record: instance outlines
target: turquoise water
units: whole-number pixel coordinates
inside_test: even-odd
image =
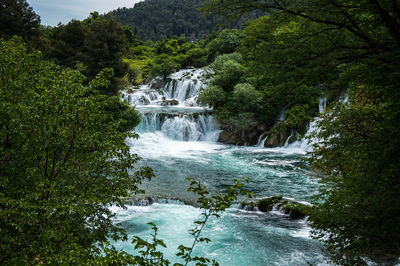
[[[154,222],[159,229],[159,237],[166,242],[167,248],[162,250],[170,262],[180,262],[175,255],[180,244],[190,246],[193,240],[188,230],[194,227],[193,222],[201,216],[200,210],[194,206],[195,196],[187,191],[188,184],[184,179],[190,176],[207,186],[210,192],[222,192],[238,178],[250,178],[246,188],[257,194],[257,198],[280,195],[307,204],[318,189],[318,184],[301,160],[305,153],[303,149],[278,148],[272,149],[257,147],[241,147],[216,143],[219,131],[209,112],[196,105],[196,94],[201,88],[202,82],[181,79],[183,70],[173,75],[177,80],[172,88],[171,82],[158,92],[147,86],[130,95],[123,95],[134,105],[138,105],[143,117],[142,124],[138,126],[139,139],[129,139],[125,142],[131,147],[131,151],[140,155],[143,159],[141,164],[153,168],[156,174],[155,178],[142,184],[146,196],[162,199],[176,199],[181,200],[158,201],[163,203],[157,203],[147,206],[130,206],[126,209],[112,208],[117,215],[116,221],[125,228],[130,238],[137,236],[150,240],[151,228],[147,223]],[[321,243],[310,238],[310,228],[305,220],[293,220],[278,211],[265,213],[240,210],[237,203],[221,215],[221,219],[212,219],[207,224],[201,236],[213,240],[208,244],[200,244],[195,247],[195,255],[205,256],[218,261],[220,265],[233,266],[247,265],[251,266],[266,265],[327,265]],[[115,247],[134,254],[133,245],[128,242],[116,242]],[[179,99],[179,106],[156,106],[163,103],[163,99]],[[199,78],[201,71],[195,69],[192,79]],[[182,201],[189,205],[179,204]]]
[[[235,178],[249,177],[250,181],[245,187],[256,193],[258,198],[268,196],[279,195],[302,202],[309,202],[312,195],[318,188],[316,180],[309,176],[300,159],[303,154],[298,150],[276,149],[267,149],[256,147],[240,147],[224,145],[212,142],[186,142],[172,140],[157,132],[142,134],[140,140],[129,140],[128,143],[133,150],[143,157],[143,164],[156,169],[156,178],[142,185],[148,196],[163,198],[176,198],[190,202],[194,201],[194,196],[186,191],[187,186],[186,177],[191,176],[208,186],[211,191],[220,192],[232,184]],[[224,213],[220,219],[214,219],[207,224],[202,236],[212,239],[210,244],[196,246],[196,254],[216,259],[222,265],[306,265],[310,264],[322,265],[326,264],[320,243],[310,238],[306,220],[292,220],[288,216],[276,211],[265,213],[240,210],[234,206]],[[193,227],[193,222],[200,217],[200,210],[189,205],[177,204],[173,200],[171,204],[154,204],[150,206],[129,206],[127,210],[115,209],[118,214],[118,220],[127,231],[130,237],[137,235],[145,239],[150,239],[151,230],[147,223],[152,221],[159,227],[159,237],[165,240],[168,248],[164,250],[167,258],[174,262],[178,261],[175,255],[180,244],[190,245],[192,240],[188,231]],[[115,246],[130,253],[134,253],[132,244],[119,242]]]

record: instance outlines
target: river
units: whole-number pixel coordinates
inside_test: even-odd
[[[198,106],[196,99],[198,92],[205,84],[204,71],[197,69],[180,71],[171,75],[170,82],[162,87],[157,87],[155,83],[144,85],[139,89],[123,93],[123,97],[138,109],[142,115],[142,122],[135,130],[140,134],[140,139],[130,139],[126,141],[133,152],[139,154],[143,159],[140,164],[154,168],[156,177],[141,186],[146,192],[145,197],[151,197],[155,203],[147,198],[130,205],[126,209],[112,208],[117,214],[117,220],[127,231],[130,237],[137,235],[145,239],[150,239],[151,227],[146,223],[153,222],[159,229],[159,237],[165,241],[167,248],[162,250],[171,262],[180,262],[175,255],[180,244],[190,245],[193,240],[188,231],[194,227],[193,222],[200,217],[200,210],[192,206],[195,200],[194,196],[186,191],[188,184],[184,179],[190,176],[207,186],[211,192],[222,192],[238,178],[250,178],[246,188],[257,194],[257,198],[281,195],[285,198],[305,203],[309,203],[313,194],[318,190],[318,183],[305,168],[301,159],[305,154],[303,145],[290,147],[269,149],[258,146],[247,147],[221,144],[217,142],[219,130],[209,108]],[[326,258],[318,241],[311,239],[307,220],[294,220],[277,210],[266,213],[242,210],[237,203],[223,213],[221,218],[208,221],[202,236],[213,240],[208,244],[200,244],[195,247],[195,254],[215,259],[223,266],[246,265],[326,265]],[[115,242],[115,246],[130,253],[135,252],[130,242]]]

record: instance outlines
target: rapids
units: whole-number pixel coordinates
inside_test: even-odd
[[[144,196],[159,200],[152,204],[146,199],[125,209],[111,207],[117,214],[117,220],[127,231],[130,237],[137,235],[145,239],[150,239],[151,229],[147,222],[154,222],[159,227],[159,238],[165,240],[168,248],[162,249],[171,262],[180,262],[175,255],[180,244],[189,245],[193,241],[188,230],[194,227],[193,222],[200,217],[200,210],[193,206],[196,198],[186,190],[189,184],[184,179],[190,175],[208,187],[211,192],[221,192],[233,183],[234,179],[248,177],[251,181],[245,186],[257,194],[257,198],[280,195],[300,202],[309,203],[313,194],[318,190],[318,185],[304,167],[301,158],[305,153],[304,145],[271,149],[257,147],[241,147],[221,144],[217,142],[219,131],[210,108],[199,106],[196,101],[198,93],[205,85],[206,81],[204,71],[197,69],[180,71],[171,75],[169,81],[156,90],[152,84],[142,86],[138,89],[123,93],[122,98],[130,102],[142,115],[142,122],[136,129],[141,138],[125,140],[133,152],[139,154],[143,159],[140,164],[154,168],[156,174],[155,178],[141,185],[146,192]],[[222,265],[306,265],[310,263],[316,265],[326,265],[326,259],[320,243],[310,238],[307,220],[293,220],[278,211],[265,213],[240,210],[236,204],[222,214],[221,219],[212,219],[206,226],[202,236],[210,238],[212,242],[208,244],[200,244],[195,247],[195,255],[205,256],[216,260]],[[128,242],[115,242],[116,247],[134,254],[133,245]]]

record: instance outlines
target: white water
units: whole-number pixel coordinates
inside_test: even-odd
[[[200,90],[205,87],[204,71],[200,69],[186,69],[176,72],[169,77],[169,81],[164,81],[162,88],[155,88],[156,81],[149,82],[151,84],[142,85],[137,89],[133,89],[133,94],[126,91],[122,92],[122,98],[128,101],[132,105],[139,106],[152,106],[152,107],[169,105],[168,101],[173,100],[178,100],[178,106],[191,107],[195,107],[199,106],[197,103],[197,96]]]
[[[158,90],[150,88],[151,84],[129,93],[122,93],[124,97],[142,113],[142,121],[136,130],[140,134],[140,139],[130,139],[126,141],[133,152],[143,157],[142,164],[154,168],[156,176],[152,181],[143,184],[147,197],[180,199],[186,202],[195,202],[195,196],[186,191],[188,184],[184,179],[190,175],[207,186],[210,192],[221,192],[234,183],[234,179],[249,177],[251,182],[245,186],[257,194],[258,198],[279,195],[307,203],[318,188],[316,180],[307,176],[298,157],[305,152],[301,149],[291,147],[270,149],[259,147],[241,147],[221,144],[216,142],[219,132],[210,109],[200,106],[196,103],[197,94],[204,84],[201,70],[184,70],[171,75],[171,80]],[[195,254],[217,259],[221,265],[233,266],[238,265],[305,265],[309,262],[319,266],[326,263],[319,243],[309,238],[309,228],[305,220],[292,220],[287,216],[276,210],[269,213],[253,212],[232,208],[222,214],[222,218],[210,220],[205,229],[204,236],[213,239],[209,245],[196,245]],[[112,210],[118,214],[117,219],[127,231],[130,237],[137,235],[149,240],[151,232],[147,222],[153,222],[159,227],[159,237],[165,240],[168,247],[163,250],[168,258],[173,262],[179,262],[175,256],[179,244],[190,245],[192,239],[187,230],[193,228],[193,223],[200,214],[200,210],[190,206],[178,204],[156,203],[148,207],[149,201],[144,199],[137,204],[145,206],[130,206],[125,210],[116,208]],[[124,242],[117,242],[115,246],[128,252],[135,253],[131,244]],[[177,105],[171,106],[164,103],[171,100],[179,101]]]
[[[317,122],[321,119],[317,117],[312,120],[308,126],[308,129],[305,135],[305,137],[292,143],[288,144],[288,139],[286,142],[284,146],[285,148],[302,150],[306,152],[311,150],[312,145],[318,141],[318,140],[314,138],[309,139],[311,138],[309,137],[318,132]],[[327,102],[327,98],[325,97],[320,97],[319,100],[319,113],[323,113],[325,111]]]

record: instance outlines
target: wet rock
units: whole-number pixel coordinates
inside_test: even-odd
[[[242,139],[231,132],[227,131],[221,131],[218,138],[218,142],[224,143],[225,144],[242,145],[244,144],[244,141]]]
[[[135,91],[134,90],[133,88],[129,88],[126,92],[129,94],[131,94]]]
[[[310,207],[306,205],[293,201],[281,198],[283,196],[273,196],[275,197],[264,198],[259,200],[255,202],[244,202],[240,204],[240,208],[249,211],[258,211],[267,212],[271,211],[275,208],[288,215],[293,219],[301,219],[305,218],[310,211]]]
[[[174,106],[179,105],[179,101],[175,100],[176,99],[173,99],[169,100],[165,100],[157,101],[156,104],[163,106]]]
[[[282,196],[273,196],[275,197],[266,198],[262,199],[257,202],[257,206],[260,211],[264,212],[271,211],[275,205],[282,203]]]
[[[151,82],[150,87],[152,89],[162,89],[164,84],[164,82],[161,78],[157,78],[155,79]]]
[[[135,104],[142,105],[146,105],[150,104],[150,102],[148,98],[144,96],[141,96],[135,100]]]
[[[268,132],[268,137],[264,144],[265,147],[278,147],[283,146],[290,135],[291,131],[284,122],[279,122]]]

